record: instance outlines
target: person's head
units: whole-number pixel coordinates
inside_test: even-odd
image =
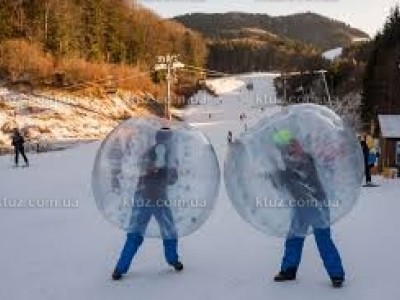
[[[14,128],[13,130],[13,134],[15,135],[19,135],[20,133],[19,129],[18,128]]]
[[[302,156],[305,154],[304,150],[301,145],[299,141],[295,139],[293,139],[288,146],[288,154],[291,156]]]
[[[172,135],[173,134],[171,129],[167,127],[160,128],[157,132],[155,137],[157,145],[158,144],[167,144],[171,141]]]
[[[299,141],[295,138],[294,134],[290,130],[286,129],[283,129],[276,131],[273,135],[272,139],[277,148],[284,154],[293,157],[299,157],[303,156],[304,152],[304,151]]]
[[[362,142],[366,142],[367,140],[366,133],[365,135],[364,133],[359,136],[359,141]]]

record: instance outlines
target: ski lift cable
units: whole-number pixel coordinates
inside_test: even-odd
[[[75,84],[64,87],[62,88],[67,90],[69,89],[72,89],[82,87],[89,86],[87,85],[93,84],[106,82],[110,80],[110,78],[105,78],[101,79],[93,81],[89,81]],[[149,71],[147,72],[142,72],[138,74],[130,75],[125,77],[113,79],[111,79],[115,82],[120,82],[125,81],[130,79],[143,77],[151,74],[155,72],[156,71]]]
[[[186,68],[182,68],[180,71],[186,72],[194,74],[198,74],[199,71],[195,70],[188,69]],[[211,77],[216,77],[221,75],[210,73],[208,74],[207,75]]]
[[[219,75],[225,77],[231,77],[234,75],[230,74],[229,74],[215,70],[204,68],[194,66],[185,64],[185,68],[187,68],[194,69],[198,71],[207,73]]]

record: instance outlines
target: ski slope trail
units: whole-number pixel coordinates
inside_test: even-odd
[[[0,299],[14,300],[35,299],[45,300],[132,299],[189,299],[193,300],[216,299],[240,300],[245,299],[314,299],[395,300],[400,294],[398,279],[400,238],[398,232],[400,221],[398,217],[400,188],[399,181],[374,178],[381,186],[374,188],[364,188],[359,203],[353,212],[333,229],[335,239],[342,255],[347,274],[346,286],[340,290],[332,290],[312,237],[307,239],[298,281],[286,284],[274,283],[272,279],[278,270],[282,253],[283,240],[266,236],[247,225],[238,215],[230,203],[222,180],[219,200],[208,222],[196,233],[180,241],[181,260],[185,265],[184,272],[176,274],[164,262],[162,244],[159,240],[146,240],[132,264],[130,273],[120,282],[113,282],[110,278],[124,241],[124,234],[107,223],[98,212],[91,194],[91,170],[99,143],[92,143],[64,151],[30,155],[32,168],[12,168],[11,156],[0,158]],[[192,105],[182,112],[183,117],[206,134],[215,147],[222,169],[227,146],[227,134],[230,129],[235,136],[262,117],[280,109],[270,103],[275,96],[272,74],[250,74],[235,77],[232,86],[229,81],[213,83],[224,88],[218,97],[212,98],[200,105]],[[239,121],[239,114],[247,114],[245,121]],[[260,97],[268,100],[259,102]],[[200,93],[198,97],[206,97]]]

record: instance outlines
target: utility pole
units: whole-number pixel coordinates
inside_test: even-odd
[[[283,93],[284,93],[283,97],[284,101],[284,105],[287,105],[287,78],[285,73],[282,73],[283,83]]]
[[[154,68],[157,71],[162,70],[166,70],[167,72],[166,78],[167,82],[167,95],[164,106],[165,116],[168,120],[171,120],[171,85],[173,78],[174,80],[173,72],[174,70],[185,67],[185,65],[178,60],[179,56],[180,55],[171,55],[169,54],[165,56],[158,56],[157,59],[157,63]]]
[[[329,89],[328,83],[327,82],[326,75],[327,71],[325,70],[319,70],[318,72],[321,74],[324,84],[325,89],[327,94],[328,100],[328,102],[331,108],[333,107],[332,102],[331,95]]]

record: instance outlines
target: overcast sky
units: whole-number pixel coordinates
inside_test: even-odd
[[[275,16],[310,11],[318,13],[344,22],[352,26],[363,30],[372,36],[381,28],[392,7],[397,3],[400,3],[400,0],[229,0],[147,0],[138,0],[145,6],[150,8],[163,17],[170,17],[191,12],[205,12],[209,13],[235,11],[245,12],[264,13]]]

